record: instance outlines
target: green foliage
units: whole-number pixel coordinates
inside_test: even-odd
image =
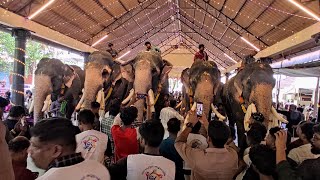
[[[30,40],[28,40],[26,44],[26,54],[25,65],[26,63],[25,72],[25,76],[32,74],[34,69],[41,58],[45,57],[52,57],[53,55],[54,49],[44,44],[42,44],[38,42]],[[15,43],[15,39],[11,35],[11,34],[3,32],[0,31],[0,72],[4,72],[8,73],[12,71],[13,69],[13,65],[12,58],[9,57],[14,57]]]

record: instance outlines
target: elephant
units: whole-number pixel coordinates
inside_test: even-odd
[[[272,106],[272,90],[275,85],[275,80],[273,77],[273,71],[269,64],[264,62],[250,62],[252,63],[245,64],[239,72],[224,85],[222,92],[222,97],[226,110],[229,121],[229,125],[233,127],[236,122],[237,128],[238,140],[240,148],[245,148],[246,144],[245,135],[245,131],[248,130],[250,124],[252,120],[251,117],[256,120],[261,121],[267,128],[270,120],[271,122],[271,115],[279,117]]]
[[[68,101],[67,108],[66,116],[71,119],[71,114],[73,113],[74,107],[73,101],[78,98],[80,92],[83,87],[85,77],[84,72],[80,67],[66,64],[57,59],[43,58],[39,62],[35,71],[35,81],[33,106],[34,110],[34,118],[35,124],[42,116],[41,109],[43,108],[44,102],[47,96],[51,94],[51,100],[54,101],[58,98],[59,94],[64,94],[64,99]]]
[[[181,81],[183,85],[183,100],[181,106],[181,113],[184,114],[190,110],[195,110],[196,103],[199,102],[203,103],[203,112],[208,118],[210,115],[210,108],[218,116],[220,120],[224,120],[226,118],[218,112],[214,106],[218,102],[220,98],[218,94],[222,88],[220,81],[221,76],[220,71],[217,66],[213,61],[196,61],[192,64],[191,68],[187,68],[182,71],[181,77]]]
[[[85,66],[85,73],[86,79],[84,85],[84,90],[83,95],[77,107],[79,110],[82,104],[84,109],[90,109],[91,102],[95,101],[101,98],[96,98],[99,93],[103,87],[102,98],[103,100],[99,101],[103,111],[107,111],[110,105],[110,101],[114,98],[117,98],[121,100],[126,96],[133,85],[132,68],[130,64],[123,65],[119,62],[113,59],[109,53],[99,52],[97,51],[90,54],[87,64]]]
[[[123,105],[134,105],[138,110],[138,116],[137,121],[141,123],[144,119],[144,110],[147,104],[147,115],[146,119],[150,119],[153,113],[155,119],[159,118],[159,113],[162,107],[164,107],[164,96],[169,94],[168,86],[168,73],[172,70],[172,65],[167,61],[162,59],[160,52],[149,51],[145,51],[139,53],[132,62],[134,72],[134,76],[133,87],[130,91],[129,95],[122,102]],[[156,94],[153,93],[156,92]]]

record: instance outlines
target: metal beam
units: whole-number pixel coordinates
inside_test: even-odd
[[[285,22],[292,17],[294,17],[292,16],[300,11],[298,10],[295,11],[295,12],[291,14],[282,21],[276,25],[273,26],[270,30],[259,36],[260,38],[266,35],[276,28],[277,27],[279,26]]]
[[[30,1],[20,8],[17,10],[13,12],[18,14],[21,10],[22,10],[34,3],[35,0],[30,0]]]
[[[105,12],[109,15],[116,20],[115,16],[105,7],[103,6],[105,5],[101,4],[102,3],[98,0],[94,0],[94,2],[96,2],[99,7],[105,11],[103,12]],[[120,0],[119,2],[121,2]]]
[[[214,54],[209,51],[210,54],[214,56],[212,57],[217,57],[217,58],[214,59],[214,58],[211,57],[212,60],[216,62],[221,66],[224,67],[221,63],[223,63],[227,65],[228,67],[228,64],[224,63],[226,62],[220,59],[220,58],[214,55]],[[188,35],[184,33],[182,33],[183,36],[187,36],[183,38],[194,46],[197,46],[195,44],[188,40],[188,38],[189,38],[196,43],[200,44],[198,43],[200,42],[197,42],[192,38]],[[215,61],[215,59],[217,59],[221,62],[219,62]]]
[[[101,30],[97,33],[91,38],[87,41],[85,42],[87,43],[91,40],[97,40],[103,35],[105,31],[107,32],[111,32],[111,31],[116,29],[120,27],[120,26],[124,24],[132,18],[141,12],[145,10],[144,9],[149,7],[154,3],[158,1],[159,0],[150,0],[144,3],[140,6],[138,6],[130,11],[129,11],[120,17],[115,21],[114,21],[109,25]]]
[[[242,59],[239,55],[230,50],[229,48],[224,45],[214,37],[210,34],[204,31],[207,35],[208,36],[213,40],[214,40],[214,44],[213,42],[212,44],[223,52],[226,52],[218,46],[217,47],[216,43],[223,47],[230,52],[235,55],[240,59]],[[191,27],[186,23],[182,21],[183,23],[191,29],[194,29]],[[191,21],[182,15],[181,15],[183,18],[187,20],[191,23]],[[203,30],[195,24],[193,24],[193,25],[201,30]],[[197,32],[197,34],[198,34],[204,38],[204,37],[201,33]],[[205,39],[207,39],[206,37]]]
[[[265,12],[269,9],[269,7],[273,5],[276,1],[277,0],[273,0],[266,8],[266,9],[261,12],[255,19],[259,19],[264,13]],[[254,19],[246,28],[249,28],[255,21]]]
[[[242,4],[237,13],[238,14],[234,15],[236,16],[231,19],[234,20],[237,18],[240,13],[240,12],[243,8],[247,2],[249,0],[244,0],[246,1]]]
[[[140,43],[139,41],[138,45],[143,41],[145,40],[142,38],[152,31],[156,30],[151,36],[148,37],[150,37],[164,29],[170,25],[171,25],[170,20],[171,22],[171,17],[167,18],[164,22],[165,22],[169,21],[169,23],[168,23],[163,27],[159,27],[160,28],[158,29],[157,29],[158,27],[153,28],[152,28],[145,33],[141,36],[140,36],[123,48],[122,47],[119,51],[119,53],[125,49],[133,44],[134,44],[140,40]],[[132,46],[134,47],[138,46],[136,45],[137,46]]]
[[[34,21],[26,20],[25,17],[20,16],[16,14],[6,10],[7,9],[0,8],[0,14],[6,14],[6,16],[0,16],[0,23],[11,27],[19,27],[24,28],[34,33],[32,34],[34,35],[50,41],[79,51],[86,52],[90,52],[97,51],[96,49],[89,46],[77,40],[63,34],[59,32],[53,30]]]
[[[220,10],[216,9],[215,7],[208,3],[204,1],[207,4],[212,8],[221,13],[219,14],[222,15],[228,20],[232,21],[237,27],[238,28],[234,28],[232,27],[228,29],[230,29],[235,33],[240,36],[242,35],[236,31],[240,31],[238,30],[241,29],[252,36],[253,36],[263,44],[263,45],[268,46],[264,41],[247,30],[236,22],[231,19],[227,16]],[[210,15],[219,21],[223,23],[225,23],[221,21],[223,20],[221,20],[213,15],[209,12],[206,12]],[[203,8],[195,2],[192,1],[195,5],[203,10],[206,10]]]

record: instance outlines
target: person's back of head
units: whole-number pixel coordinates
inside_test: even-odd
[[[148,120],[142,124],[139,129],[139,132],[144,143],[143,145],[147,145],[147,146],[156,148],[159,147],[163,139],[164,133],[164,128],[161,122],[156,120]]]
[[[93,125],[94,123],[95,117],[94,113],[90,110],[89,109],[85,109],[81,111],[80,110],[78,117],[79,124],[86,124],[90,125],[89,124]]]
[[[136,107],[132,106],[128,107],[126,107],[122,109],[121,109],[120,113],[120,117],[123,123],[123,124],[127,126],[132,124],[137,117],[138,115],[138,111]]]
[[[175,108],[177,104],[177,101],[175,99],[171,99],[170,102],[170,106],[171,108]]]
[[[250,129],[247,133],[247,138],[249,146],[250,145],[260,144],[265,138],[267,133],[267,129],[266,128],[262,123],[258,122],[255,122],[250,125]]]
[[[109,103],[111,104],[109,110],[109,115],[116,116],[120,111],[120,105],[121,103],[119,99],[114,99]]]
[[[24,107],[20,106],[15,106],[11,107],[11,108],[9,112],[9,116],[12,117],[17,118],[25,115],[26,113]]]
[[[199,134],[199,132],[201,128],[201,123],[199,120],[193,127],[191,131],[191,133],[195,134]]]
[[[99,109],[100,107],[100,103],[96,102],[96,101],[92,102],[91,103],[91,109]]]
[[[26,137],[22,136],[17,136],[17,137],[9,141],[8,145],[9,149],[10,152],[13,160],[26,161],[27,159],[28,154],[27,149],[29,148],[30,144],[29,140]]]
[[[314,132],[313,128],[315,124],[311,122],[306,122],[308,123],[302,123],[304,124],[300,125],[301,133],[299,137],[300,139],[308,141],[310,144],[312,137],[313,139]]]
[[[181,124],[180,120],[177,119],[177,118],[173,118],[171,119],[167,122],[168,132],[173,134],[177,134],[180,130]]]
[[[252,162],[252,164],[257,172],[267,176],[271,176],[275,175],[276,171],[276,156],[275,151],[268,147],[268,146],[260,144],[253,146],[250,150],[249,155],[250,159]]]
[[[230,135],[230,130],[228,126],[223,122],[219,121],[210,121],[209,124],[208,131],[208,135],[211,141],[211,142],[215,148],[224,148],[224,146],[228,140],[228,139]]]

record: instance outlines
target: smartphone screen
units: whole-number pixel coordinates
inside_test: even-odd
[[[196,108],[197,110],[197,116],[202,116],[203,114],[203,103],[201,102],[197,102]]]
[[[281,123],[281,128],[283,129],[287,129],[286,126],[288,124],[284,123]]]

